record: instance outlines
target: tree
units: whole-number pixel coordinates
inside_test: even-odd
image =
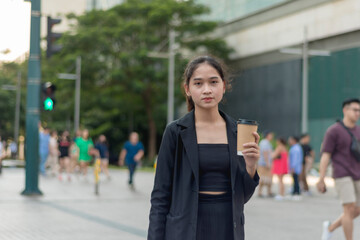
[[[26,92],[24,88],[26,85],[26,62],[20,64],[15,62],[8,62],[0,65],[0,110],[1,114],[0,121],[0,135],[4,141],[9,138],[13,138],[14,134],[15,105],[16,103],[16,92],[14,91],[4,90],[2,86],[7,85],[17,86],[18,71],[21,71],[21,87],[21,98],[20,105],[21,109],[20,113],[20,134],[24,134],[24,129],[25,115],[23,109],[25,109],[26,99]]]
[[[180,45],[180,50],[176,55],[176,87],[177,106],[183,100],[180,88],[182,71],[187,60],[183,52],[195,53],[199,49],[220,57],[226,60],[230,50],[222,39],[205,37],[207,33],[211,33],[217,26],[216,22],[201,21],[200,16],[208,12],[208,8],[196,4],[192,1],[160,0],[129,0],[124,3],[106,11],[96,9],[81,16],[70,15],[69,18],[77,21],[71,32],[64,34],[62,39],[63,51],[52,59],[47,64],[48,71],[44,74],[45,78],[53,78],[54,74],[48,72],[63,71],[69,68],[79,54],[82,58],[82,87],[81,104],[82,124],[92,129],[95,135],[106,132],[110,135],[113,140],[126,139],[128,135],[123,133],[123,129],[146,131],[147,141],[148,158],[152,160],[156,154],[157,138],[158,131],[164,128],[166,121],[167,79],[167,60],[149,57],[149,53],[153,51],[167,51],[167,41],[170,28],[177,32],[176,40]],[[57,105],[58,110],[54,112],[53,120],[65,116],[64,113],[68,107]],[[61,91],[62,87],[58,87],[57,98],[63,95],[70,96],[71,91]],[[69,83],[57,83],[63,86]]]

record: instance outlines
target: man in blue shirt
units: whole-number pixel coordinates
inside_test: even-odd
[[[289,139],[289,143],[291,147],[289,153],[289,170],[293,177],[294,182],[293,191],[292,195],[300,195],[299,176],[302,171],[303,150],[302,149],[301,145],[299,144],[299,140],[296,136],[291,136]]]
[[[144,148],[143,144],[139,141],[139,137],[138,133],[134,132],[132,132],[129,137],[129,141],[126,142],[120,154],[119,159],[119,164],[120,166],[124,165],[124,159],[129,171],[129,186],[133,189],[134,187],[133,182],[133,178],[136,168],[138,161],[139,163],[144,154]]]
[[[45,127],[42,131],[40,129],[39,136],[39,147],[40,165],[40,174],[44,176],[46,176],[46,170],[45,166],[49,153],[49,149],[50,133],[49,129]],[[40,126],[41,128],[41,125]]]

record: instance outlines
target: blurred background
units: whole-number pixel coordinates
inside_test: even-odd
[[[40,99],[40,119],[42,126],[60,132],[68,131],[73,139],[77,130],[88,129],[94,142],[102,134],[106,136],[109,150],[109,162],[117,172],[119,155],[131,132],[137,131],[146,151],[141,165],[148,171],[139,179],[152,183],[153,170],[163,131],[167,123],[182,116],[187,112],[185,100],[182,90],[182,75],[186,64],[192,57],[203,54],[211,54],[223,60],[229,66],[229,76],[232,80],[232,90],[226,93],[225,101],[221,108],[235,119],[242,118],[255,119],[260,123],[259,132],[267,130],[285,138],[306,133],[311,136],[311,145],[315,153],[314,178],[320,157],[320,148],[326,129],[342,116],[341,104],[346,98],[360,97],[360,0],[117,0],[42,0],[41,5],[41,88],[40,95],[35,97]],[[0,131],[4,160],[15,160],[10,166],[24,166],[24,143],[27,139],[25,126],[30,35],[31,1],[15,0],[1,0],[0,5]],[[45,86],[51,86],[51,108],[44,102],[48,93]],[[144,183],[144,201],[148,201],[151,185]],[[148,221],[143,220],[139,237],[143,235]],[[22,179],[22,172],[14,171],[14,179]],[[47,182],[43,187],[51,192],[53,182]],[[110,197],[115,186],[110,186],[108,193]],[[76,100],[77,91],[81,92],[80,99]],[[322,198],[315,203],[322,205]],[[261,202],[256,207],[261,207],[265,203]],[[21,188],[22,182],[15,186]],[[123,225],[116,225],[120,230]]]
[[[76,56],[82,56],[81,75],[82,73],[80,120],[81,127],[90,129],[91,135],[95,137],[102,133],[108,136],[112,155],[117,156],[130,131],[138,131],[147,147],[146,151],[149,162],[153,161],[157,151],[163,130],[166,124],[168,64],[166,53],[169,49],[166,30],[172,23],[178,31],[175,41],[175,88],[174,119],[185,114],[184,100],[181,90],[182,72],[187,59],[202,53],[210,53],[224,59],[229,66],[233,83],[233,90],[226,95],[227,103],[222,107],[235,118],[252,118],[260,121],[260,130],[270,129],[280,135],[286,137],[292,134],[311,133],[313,147],[319,150],[324,132],[335,120],[341,117],[341,102],[346,98],[360,96],[359,67],[359,2],[355,0],[293,0],[181,1],[154,3],[151,15],[141,15],[142,2],[124,2],[120,0],[91,0],[65,1],[48,0],[42,2],[41,32],[43,53],[42,64],[42,83],[50,82],[56,85],[56,105],[53,111],[41,112],[41,119],[48,127],[61,131],[74,129],[74,82],[58,79],[58,73],[75,73]],[[18,72],[21,72],[20,134],[24,136],[27,62],[30,27],[30,2],[17,0],[6,0],[1,2],[1,30],[0,51],[1,68],[0,85],[16,85]],[[13,138],[16,99],[15,92],[1,88],[1,111],[0,128],[3,139]],[[57,45],[61,45],[61,50],[49,58],[45,57],[47,49],[48,17],[62,21],[52,26],[51,32],[61,33],[61,37],[56,36]],[[304,38],[308,48],[307,88],[303,89],[303,50]],[[125,61],[141,61],[127,70]],[[127,46],[130,36],[135,37],[131,49]],[[307,103],[307,118],[302,118],[304,114],[303,103]],[[177,13],[177,23],[169,21]],[[181,12],[192,9],[187,16]],[[185,18],[192,18],[190,25]],[[155,52],[164,54],[153,55],[149,54]],[[150,102],[144,93],[149,93]],[[128,13],[130,19],[123,19]],[[289,53],[283,50],[296,50]],[[302,123],[307,122],[303,130]],[[323,52],[330,53],[324,57]],[[140,12],[134,12],[138,7]]]

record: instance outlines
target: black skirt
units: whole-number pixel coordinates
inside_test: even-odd
[[[198,220],[197,223],[197,240],[233,240],[234,238],[233,230],[232,211],[232,198],[231,191],[224,194],[218,195],[199,194]]]

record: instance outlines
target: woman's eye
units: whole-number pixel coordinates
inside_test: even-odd
[[[199,86],[202,84],[199,82],[195,82],[194,85]]]
[[[219,82],[216,80],[214,80],[210,83],[215,84]]]

